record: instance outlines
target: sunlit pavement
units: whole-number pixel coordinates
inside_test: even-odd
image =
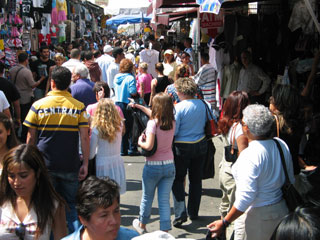
[[[205,239],[205,235],[207,230],[206,225],[219,217],[219,212],[218,208],[220,203],[220,199],[222,195],[221,191],[219,190],[218,175],[219,169],[218,167],[221,160],[223,146],[219,137],[213,139],[216,148],[215,161],[215,170],[216,174],[214,179],[203,180],[203,191],[199,214],[199,218],[193,221],[189,220],[179,228],[172,227],[172,229],[169,233],[177,238]],[[121,201],[121,208],[122,220],[121,225],[127,227],[132,228],[132,221],[139,216],[139,209],[142,193],[142,172],[144,165],[144,157],[124,157],[126,171],[127,185],[127,192],[121,196],[120,203]],[[158,209],[157,192],[156,192],[152,207],[150,222],[147,226],[147,231],[149,232],[159,230],[160,225],[159,221],[160,221]],[[172,195],[171,193],[171,221],[174,220]]]

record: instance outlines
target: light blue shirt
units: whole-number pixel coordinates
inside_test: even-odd
[[[133,95],[137,93],[136,82],[136,80],[132,74],[126,73],[120,73],[116,75],[114,79],[115,98],[115,102],[129,103],[130,102],[128,98],[131,98],[131,95]]]
[[[107,54],[105,54],[96,59],[96,61],[98,64],[101,70],[102,76],[102,80],[107,83],[108,83],[108,79],[107,72],[108,68],[113,61],[114,63],[114,58]]]
[[[129,240],[140,235],[135,231],[127,228],[121,227],[120,226],[116,240]],[[73,233],[69,235],[66,237],[62,238],[62,240],[80,240],[81,238],[81,233],[83,230],[83,226],[80,227],[80,228]]]
[[[186,143],[193,143],[197,142],[201,140],[205,137],[205,132],[204,132],[206,120],[206,108],[202,100],[196,99],[190,99],[188,100],[184,100],[175,105],[175,118],[176,122],[175,137],[175,142]],[[208,103],[209,110],[211,107]]]

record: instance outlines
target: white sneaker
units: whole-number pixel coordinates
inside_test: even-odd
[[[145,234],[146,233],[147,233],[146,229],[141,228],[139,224],[140,224],[140,223],[139,219],[134,219],[132,223],[133,228],[141,235]]]

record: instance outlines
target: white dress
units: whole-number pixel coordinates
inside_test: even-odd
[[[90,142],[90,160],[96,155],[96,176],[101,178],[107,176],[115,181],[119,184],[120,188],[120,194],[124,194],[126,191],[126,178],[124,164],[123,160],[120,154],[121,146],[122,133],[122,129],[118,132],[115,140],[111,143],[108,141],[99,137],[99,131],[94,127],[92,131]]]
[[[21,222],[17,216],[10,202],[6,202],[1,206],[0,211],[0,240],[18,240],[19,238],[15,235],[15,230]],[[24,219],[22,223],[25,225],[26,229],[25,233],[24,240],[31,240],[35,239],[35,232],[37,228],[37,216],[34,207],[32,207],[27,215]],[[44,230],[42,235],[37,239],[41,240],[50,240],[51,228],[48,223]],[[56,210],[59,202],[55,201],[55,208]]]

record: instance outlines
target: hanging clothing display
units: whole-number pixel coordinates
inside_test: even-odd
[[[66,0],[56,0],[56,6],[58,14],[58,21],[63,21],[67,20],[67,4]]]

